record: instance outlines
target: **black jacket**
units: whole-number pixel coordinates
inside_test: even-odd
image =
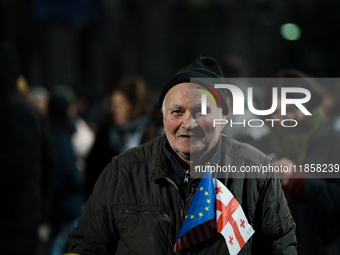
[[[192,179],[184,199],[180,196],[178,187],[171,177],[170,161],[165,157],[162,146],[165,136],[161,136],[152,141],[128,151],[114,158],[100,176],[80,218],[77,226],[71,233],[69,237],[73,252],[84,254],[171,254],[174,243],[199,181],[198,179]],[[224,179],[223,182],[241,204],[249,223],[253,226],[255,233],[248,241],[239,254],[296,254],[295,224],[292,219],[278,179],[274,176],[270,178],[262,178],[254,175],[253,178]],[[249,146],[222,135],[222,139],[220,163],[234,165],[238,168],[243,165],[251,165],[270,164],[270,159],[257,150]],[[212,238],[181,251],[175,254],[229,254],[223,236],[219,234]]]
[[[35,249],[35,244],[37,240],[37,227],[41,220],[41,206],[42,200],[40,187],[41,167],[41,147],[40,124],[38,116],[23,98],[14,92],[9,94],[6,98],[0,98],[0,199],[4,207],[0,212],[0,247],[1,253],[14,254],[33,254]]]

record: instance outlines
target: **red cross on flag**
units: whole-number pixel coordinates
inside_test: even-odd
[[[173,253],[179,250],[187,248],[214,236],[216,232],[221,233],[225,239],[230,255],[236,255],[242,248],[255,231],[249,223],[243,211],[241,206],[230,191],[219,181],[217,179],[213,179],[210,172],[206,172],[201,180],[187,212],[181,228],[173,248]]]
[[[218,180],[214,179],[215,194],[216,208],[216,218],[217,232],[222,234],[226,241],[230,255],[236,255],[240,251],[247,241],[255,232],[252,227],[249,223],[243,211],[241,206],[230,191]]]

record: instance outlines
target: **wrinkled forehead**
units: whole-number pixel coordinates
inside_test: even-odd
[[[189,98],[190,100],[190,83],[181,83],[172,87],[166,94],[164,98],[164,102],[167,104],[171,103],[174,101],[182,101]]]

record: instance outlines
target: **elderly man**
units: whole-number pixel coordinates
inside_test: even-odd
[[[205,93],[204,85],[190,83],[190,78],[222,78],[221,70],[216,61],[210,58],[199,58],[190,65],[182,69],[164,85],[159,101],[163,107],[165,135],[143,145],[129,150],[114,158],[101,174],[79,220],[78,225],[70,234],[70,241],[73,252],[85,254],[171,254],[179,232],[191,202],[198,187],[199,179],[189,178],[188,171],[193,165],[217,163],[221,165],[231,165],[237,168],[244,166],[258,166],[262,164],[270,164],[270,159],[256,149],[238,142],[221,134],[223,126],[212,127],[212,119],[222,119],[229,113],[223,93],[219,105],[214,104],[212,97],[207,97],[206,115],[201,113],[201,97]],[[296,254],[295,226],[278,180],[275,176],[271,178],[233,178],[226,176],[220,180],[231,192],[242,208],[255,233],[244,245],[239,254]],[[229,254],[226,242],[221,233],[178,251],[174,254]]]

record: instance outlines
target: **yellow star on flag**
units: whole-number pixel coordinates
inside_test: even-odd
[[[204,194],[207,196],[210,194],[206,191]]]
[[[200,211],[198,215],[201,217],[203,216],[203,213],[201,212]]]
[[[202,191],[204,189],[203,186],[202,187],[201,186],[199,190]]]
[[[205,209],[207,211],[209,211],[209,207],[206,206]]]
[[[210,199],[208,199],[205,201],[209,204],[210,203]]]
[[[194,217],[194,215],[192,215],[191,214],[190,219],[193,219]]]
[[[188,216],[187,214],[185,217],[185,220]]]

